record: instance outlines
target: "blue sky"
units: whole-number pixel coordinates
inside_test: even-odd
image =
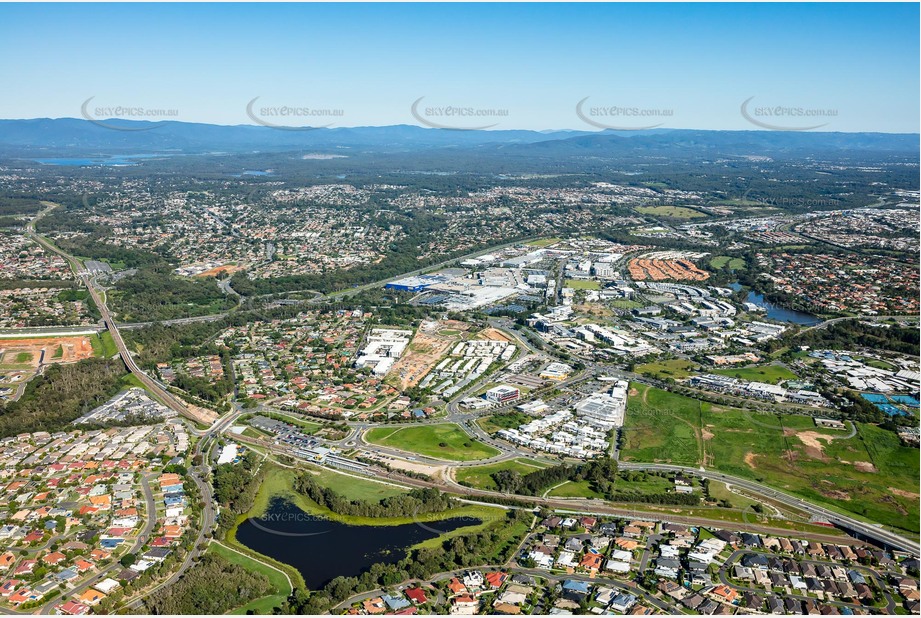
[[[755,129],[739,110],[750,96],[749,115],[775,126],[797,128],[824,123],[823,131],[919,132],[919,6],[915,4],[607,4],[379,5],[201,4],[192,5],[0,4],[1,118],[80,117],[82,103],[92,96],[91,114],[98,106],[177,110],[174,120],[253,125],[245,106],[257,96],[257,119],[278,124],[331,124],[335,126],[422,124],[409,111],[413,102],[425,96],[419,108],[425,120],[440,121],[435,106],[507,111],[501,117],[448,119],[448,123],[494,124],[497,129],[594,129],[576,113],[576,104],[587,97],[582,116],[625,129],[657,124],[668,127],[711,129]],[[263,108],[281,106],[341,111],[341,115],[310,119],[270,116]],[[638,117],[609,107],[637,108],[656,118]],[[821,111],[813,112],[769,111],[777,106]]]

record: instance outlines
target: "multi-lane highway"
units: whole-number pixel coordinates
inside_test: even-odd
[[[623,463],[619,466],[624,469],[655,471],[679,471],[714,480],[725,482],[744,489],[757,495],[766,497],[789,506],[806,512],[817,519],[838,525],[873,540],[915,555],[921,555],[921,545],[915,540],[911,540],[887,530],[878,525],[863,522],[754,481],[719,472],[696,468],[663,464]]]

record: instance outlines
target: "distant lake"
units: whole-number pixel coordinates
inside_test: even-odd
[[[762,294],[758,294],[750,289],[745,301],[766,309],[766,317],[778,321],[793,323],[806,326],[812,326],[821,323],[822,319],[814,315],[790,309],[782,308],[766,300]],[[737,291],[741,290],[742,286],[735,281],[728,286]]]
[[[270,171],[250,170],[246,170],[241,173],[231,174],[229,175],[233,177],[250,176],[266,176],[274,174]]]
[[[298,569],[310,589],[319,589],[337,576],[359,576],[374,563],[396,563],[405,556],[408,547],[459,528],[479,524],[479,520],[468,518],[453,518],[419,525],[414,523],[394,526],[362,526],[346,524],[308,514],[284,498],[276,497],[271,501],[267,512],[260,518],[246,520],[237,528],[236,539],[248,548]]]
[[[83,158],[38,158],[30,160],[46,165],[69,166],[97,166],[110,167],[131,166],[138,165],[137,159],[160,158],[174,156],[165,152],[164,154],[139,154]]]

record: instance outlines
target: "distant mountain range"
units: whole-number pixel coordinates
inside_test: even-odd
[[[176,151],[187,153],[316,150],[325,152],[348,151],[409,152],[444,148],[503,150],[509,155],[608,156],[623,152],[656,155],[668,153],[699,156],[764,155],[846,152],[910,154],[919,152],[919,134],[838,133],[795,131],[716,131],[661,129],[641,131],[605,131],[453,130],[424,128],[408,125],[300,130],[286,130],[246,125],[229,126],[171,121],[153,122],[112,119],[98,123],[80,119],[0,120],[0,149],[36,156],[49,153],[94,154],[134,153]]]

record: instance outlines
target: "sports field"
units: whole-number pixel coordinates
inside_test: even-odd
[[[430,457],[455,461],[470,461],[489,458],[499,454],[497,450],[467,435],[460,427],[453,423],[396,427],[380,427],[369,430],[365,436],[368,442],[411,452]]]

